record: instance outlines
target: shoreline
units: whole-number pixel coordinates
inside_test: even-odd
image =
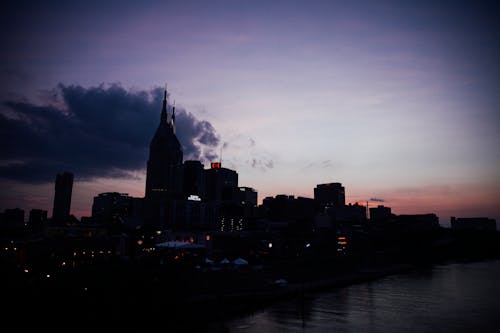
[[[243,292],[226,293],[222,295],[210,294],[191,298],[186,301],[186,308],[194,311],[209,310],[203,314],[201,321],[204,324],[194,324],[193,326],[183,327],[190,331],[196,331],[203,328],[207,325],[217,325],[229,320],[257,312],[276,302],[290,300],[299,297],[303,297],[305,293],[317,293],[326,292],[330,290],[347,287],[352,285],[366,283],[387,277],[425,268],[433,268],[437,265],[444,265],[460,263],[474,263],[484,261],[498,261],[500,258],[478,258],[469,260],[453,259],[425,264],[396,264],[376,269],[367,269],[340,275],[328,278],[306,281],[302,283],[292,283],[274,290],[266,291],[259,290]]]
[[[212,293],[189,298],[185,300],[184,305],[189,312],[203,313],[201,321],[207,324],[213,324],[258,311],[273,303],[303,296],[306,293],[314,293],[321,292],[337,288],[341,288],[356,284],[369,282],[392,275],[405,273],[413,270],[418,269],[419,265],[409,264],[396,264],[391,266],[375,269],[370,269],[360,270],[327,278],[317,279],[300,282],[291,283],[268,290],[256,290],[241,292],[231,292],[220,294]],[[191,329],[198,329],[204,325],[194,325]]]
[[[63,328],[77,316],[83,320],[82,325],[90,328],[96,325],[136,331],[161,327],[178,331],[202,331],[208,327],[262,310],[276,302],[290,300],[312,293],[327,292],[334,289],[372,281],[393,275],[402,274],[420,269],[431,269],[439,264],[472,263],[481,261],[500,260],[499,256],[490,254],[481,256],[448,256],[449,252],[441,252],[437,257],[422,256],[403,264],[390,256],[374,257],[351,257],[341,260],[323,257],[312,260],[300,260],[269,263],[267,268],[257,271],[249,267],[238,270],[227,270],[207,273],[199,270],[185,269],[181,266],[162,266],[125,262],[112,262],[86,268],[67,275],[53,276],[47,280],[33,284],[31,280],[19,279],[21,273],[6,275],[12,283],[5,290],[13,304],[12,309],[22,307],[42,326],[53,328]],[[7,316],[7,320],[18,319],[20,314],[11,309],[12,316]],[[288,279],[286,283],[276,284],[276,278]],[[49,322],[46,318],[58,318],[59,322]]]

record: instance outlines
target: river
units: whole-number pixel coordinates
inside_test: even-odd
[[[500,332],[500,261],[485,261],[472,263],[450,263],[391,276],[370,282],[339,288],[326,292],[307,294],[303,297],[276,303],[254,313],[215,324],[206,329],[211,332],[345,332]]]

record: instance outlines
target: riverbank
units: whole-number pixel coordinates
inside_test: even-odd
[[[5,264],[0,267],[4,281],[1,292],[9,308],[5,314],[6,322],[18,323],[29,317],[40,327],[53,329],[69,327],[76,321],[84,328],[105,327],[135,331],[160,328],[178,331],[201,331],[208,323],[223,322],[230,318],[258,311],[277,301],[291,299],[312,293],[326,291],[355,284],[368,282],[391,275],[404,273],[450,260],[476,261],[499,255],[497,234],[484,236],[464,233],[452,238],[453,242],[440,242],[431,247],[418,247],[407,245],[407,251],[402,251],[399,247],[373,251],[355,251],[351,254],[326,256],[326,252],[301,256],[271,258],[267,261],[240,266],[234,265],[213,266],[207,263],[199,265],[175,261],[161,263],[147,260],[124,260],[119,258],[73,267],[68,265],[52,271],[27,269]]]
[[[265,286],[261,289],[233,292],[200,295],[184,300],[182,307],[189,313],[197,313],[197,318],[196,322],[187,321],[188,324],[182,324],[183,328],[192,331],[196,331],[203,328],[206,323],[219,322],[257,311],[276,302],[303,296],[307,293],[314,293],[371,281],[395,274],[401,274],[416,269],[418,266],[407,264],[394,264],[389,266],[367,269],[362,269],[355,271],[314,280],[307,280],[302,282],[284,283],[280,283],[269,286]]]
[[[297,297],[276,302],[258,310],[219,322],[201,329],[196,332],[243,332],[250,333],[273,332],[490,332],[497,332],[500,325],[500,299],[498,298],[500,285],[496,282],[500,277],[500,260],[465,261],[459,260],[426,267],[418,267],[413,270],[381,279],[313,293],[308,293],[303,297]]]
[[[363,268],[356,271],[320,279],[304,281],[303,283],[290,283],[266,290],[257,290],[242,292],[232,292],[215,295],[206,295],[185,300],[186,310],[199,315],[197,321],[182,325],[183,329],[190,332],[204,331],[207,325],[220,323],[263,310],[267,307],[284,300],[290,300],[300,298],[312,293],[320,293],[372,281],[394,275],[410,273],[424,269],[428,270],[437,265],[453,265],[459,263],[475,263],[483,261],[498,260],[498,258],[473,259],[440,261],[424,265],[420,264],[396,264],[375,268]]]

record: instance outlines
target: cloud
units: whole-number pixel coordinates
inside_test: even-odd
[[[310,169],[317,169],[321,168],[324,169],[329,168],[333,168],[337,165],[334,165],[331,160],[324,160],[320,162],[312,162],[301,168],[301,171],[306,171]]]
[[[185,159],[196,159],[204,161],[212,161],[217,158],[217,154],[215,150],[219,143],[219,137],[211,123],[204,120],[200,121],[196,119],[194,115],[182,109],[178,110],[176,109],[176,133],[184,148]]]
[[[247,160],[247,164],[249,164],[252,168],[259,169],[262,171],[266,171],[266,170],[274,168],[274,162],[273,160],[266,157],[257,157],[255,158],[250,159],[252,160]]]
[[[18,101],[10,100],[2,102],[4,107],[0,111],[0,177],[31,183],[39,183],[53,180],[57,172],[67,170],[72,171],[78,179],[89,179],[97,177],[128,177],[135,171],[144,169],[147,161],[149,143],[159,123],[163,95],[162,88],[134,91],[125,89],[118,84],[104,85],[87,88],[76,85],[65,85],[61,84],[43,98],[44,105],[37,105],[26,100]],[[176,133],[184,149],[184,159],[212,160],[216,156],[215,149],[219,143],[219,136],[210,122],[198,119],[191,113],[181,108],[176,108]]]

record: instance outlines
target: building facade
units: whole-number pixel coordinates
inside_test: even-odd
[[[73,181],[74,175],[68,172],[64,172],[56,175],[55,189],[52,219],[54,223],[58,224],[65,223],[69,217],[70,213],[72,193]]]
[[[173,108],[171,117],[168,116],[167,105],[167,91],[165,90],[159,125],[150,143],[149,156],[147,163],[146,188],[144,202],[144,218],[145,224],[150,225],[156,228],[167,228],[172,225],[172,212],[173,200],[181,195],[182,183],[182,172],[183,152],[182,147],[175,134],[175,107]]]
[[[314,190],[314,199],[317,205],[318,210],[323,211],[327,207],[341,207],[345,206],[345,189],[341,183],[327,183],[323,184],[318,184]]]

